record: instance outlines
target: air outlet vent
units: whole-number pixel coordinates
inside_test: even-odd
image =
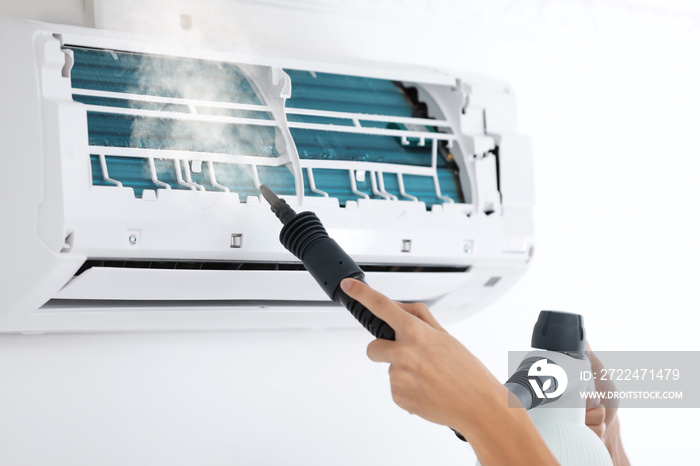
[[[90,259],[85,262],[74,276],[78,276],[90,269],[103,267],[110,268],[154,269],[173,270],[265,270],[296,271],[305,269],[301,263],[280,263],[246,262],[195,261],[131,260],[110,260]],[[358,264],[366,272],[374,272],[409,273],[413,272],[432,273],[463,273],[468,271],[470,267],[448,266],[414,265],[390,265]]]

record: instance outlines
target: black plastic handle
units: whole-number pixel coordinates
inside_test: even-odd
[[[395,332],[388,324],[374,315],[364,306],[344,293],[340,287],[340,282],[346,278],[353,278],[365,282],[363,271],[345,251],[328,235],[319,218],[312,212],[306,212],[298,213],[286,223],[280,233],[280,242],[302,262],[307,270],[326,293],[332,300],[343,305],[369,332],[377,338],[395,340]]]
[[[390,340],[395,340],[395,332],[387,323],[376,316],[368,309],[363,305],[349,296],[338,286],[335,300],[348,309],[355,318],[376,338],[380,338]],[[353,278],[366,283],[364,279],[364,275],[361,271],[359,274],[355,274],[346,278]]]

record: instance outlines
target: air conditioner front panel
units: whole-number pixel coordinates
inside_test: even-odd
[[[279,309],[298,316],[300,328],[319,309],[337,312],[296,259],[278,243],[280,225],[257,190],[260,183],[269,185],[297,210],[314,210],[340,245],[367,270],[371,284],[398,300],[435,302],[460,293],[466,314],[497,294],[523,271],[532,251],[531,200],[518,204],[520,177],[498,161],[517,160],[512,166],[528,166],[529,145],[501,115],[513,100],[505,86],[417,68],[396,69],[374,64],[341,64],[237,53],[212,46],[179,46],[148,38],[55,25],[2,20],[0,58],[17,66],[1,73],[6,167],[16,174],[0,188],[6,200],[2,215],[13,227],[2,246],[9,261],[3,266],[4,286],[0,331],[48,331],[206,328],[193,323],[205,308],[216,309],[217,328],[257,328]],[[510,217],[499,188],[499,173],[508,173],[510,199],[518,215]],[[253,302],[265,302],[265,318],[240,317],[259,308]],[[138,316],[152,315],[154,303],[160,303],[157,320]],[[498,122],[499,133],[489,133],[487,121]],[[89,308],[91,317],[62,319],[60,315],[84,315]],[[298,303],[315,303],[309,313]],[[168,305],[178,310],[167,318]]]

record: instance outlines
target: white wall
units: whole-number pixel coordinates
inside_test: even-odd
[[[85,17],[84,0],[5,0],[0,3],[0,16],[7,17],[28,19],[65,24],[78,25],[87,25],[92,21]]]
[[[527,349],[532,325],[540,308],[584,313],[592,347],[609,350],[697,350],[698,300],[694,285],[698,278],[700,223],[696,221],[700,196],[700,152],[696,135],[700,109],[700,72],[695,65],[699,42],[698,17],[682,10],[660,9],[657,2],[498,1],[484,2],[416,2],[363,3],[352,12],[344,11],[346,2],[332,2],[345,14],[284,11],[280,16],[247,3],[229,2],[238,23],[247,29],[235,39],[243,43],[350,56],[449,66],[496,76],[513,84],[519,100],[521,129],[535,138],[538,246],[531,270],[503,299],[476,316],[449,328],[501,378],[505,378],[507,350]],[[16,465],[367,464],[473,464],[470,448],[458,442],[446,428],[429,424],[392,406],[385,367],[370,363],[363,354],[370,336],[361,330],[328,332],[258,332],[109,335],[0,336],[0,464]],[[700,460],[695,444],[697,409],[671,410],[624,410],[620,413],[625,443],[634,465],[693,464]],[[392,24],[373,19],[397,11],[401,14]],[[132,17],[121,26],[139,29]]]

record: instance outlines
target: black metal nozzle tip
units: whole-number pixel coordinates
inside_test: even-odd
[[[260,190],[264,197],[270,205],[272,211],[282,223],[286,225],[290,220],[296,216],[296,212],[288,205],[284,199],[280,199],[271,189],[264,185],[260,185]]]
[[[260,190],[263,196],[271,206],[276,204],[280,202],[281,200],[272,190],[265,185],[261,185]]]

